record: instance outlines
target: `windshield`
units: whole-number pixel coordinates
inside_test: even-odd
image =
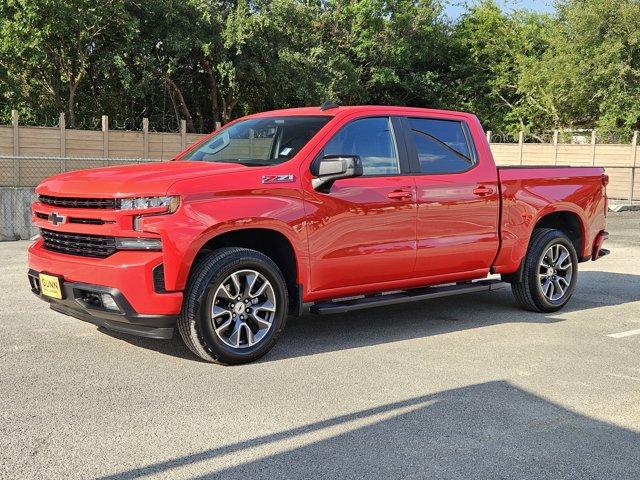
[[[182,159],[199,161],[233,163],[237,163],[249,166],[267,166],[282,163],[292,158],[331,118],[330,116],[277,116],[251,119],[240,121],[221,131],[199,146],[185,155]]]

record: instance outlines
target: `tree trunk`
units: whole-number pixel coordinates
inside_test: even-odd
[[[60,73],[58,69],[54,67],[54,73],[51,79],[50,88],[53,94],[56,107],[56,111],[60,113],[64,112],[64,102],[61,93],[60,77]]]
[[[210,63],[208,59],[204,59],[201,63],[207,74],[210,89],[209,94],[214,125],[221,120],[220,116],[220,112],[217,80],[214,75]]]
[[[225,124],[230,121],[232,112],[238,101],[238,99],[233,99],[229,98],[225,99],[223,96],[222,101],[223,110],[222,113],[222,123]]]
[[[188,108],[185,100],[183,95],[181,91],[172,79],[166,76],[166,80],[168,84],[172,87],[175,92],[181,109],[185,117],[188,132],[195,133],[195,128],[192,116]]]
[[[68,128],[72,129],[75,128],[75,117],[74,100],[75,92],[71,90],[68,102]]]
[[[169,91],[169,97],[173,108],[174,114],[176,120],[176,124],[177,128],[180,128],[181,117],[180,117],[179,113],[174,96],[174,93],[171,91]]]
[[[84,73],[85,72],[81,71],[76,78],[72,74],[69,79],[69,86],[68,111],[68,128],[76,128],[75,107],[75,97],[78,85],[79,85]]]
[[[61,83],[61,78],[62,70],[59,58],[56,54],[52,52],[50,48],[45,47],[46,54],[52,59],[53,70],[50,77],[45,77],[45,83],[53,95],[57,113],[64,113],[65,109],[65,103],[63,97]]]
[[[200,110],[198,105],[196,103],[196,110],[195,115],[197,119],[198,127],[198,133],[205,133],[204,126],[204,119],[201,111]]]

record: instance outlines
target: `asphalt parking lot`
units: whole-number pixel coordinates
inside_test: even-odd
[[[178,340],[156,341],[103,332],[96,327],[51,311],[30,293],[26,276],[26,242],[0,243],[0,478],[416,478],[479,479],[640,478],[640,333],[640,287],[640,212],[609,215],[611,256],[581,265],[578,290],[566,310],[548,316],[517,310],[509,290],[436,300],[327,317],[306,316],[291,320],[278,345],[261,362],[237,367],[222,367],[197,361]]]

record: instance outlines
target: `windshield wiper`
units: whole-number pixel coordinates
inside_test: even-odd
[[[274,165],[274,163],[260,162],[247,162],[239,161],[238,163],[242,164],[242,165],[251,167],[252,166],[270,166]]]
[[[271,166],[281,162],[275,161],[278,159],[254,159],[248,158],[244,159],[241,158],[237,159],[233,159],[233,162],[241,164],[245,166]]]
[[[206,159],[206,157],[199,160],[202,161],[212,163],[217,163],[240,164],[246,166],[269,166],[277,164],[278,162],[271,161],[271,162],[260,159],[245,159],[239,158],[217,159]],[[185,160],[189,160],[189,158],[185,158]]]

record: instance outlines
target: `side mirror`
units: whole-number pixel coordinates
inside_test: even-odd
[[[329,189],[335,180],[349,178],[363,175],[363,167],[359,156],[353,155],[326,155],[315,161],[311,170],[316,178],[312,179],[312,185],[315,190],[325,191]]]

